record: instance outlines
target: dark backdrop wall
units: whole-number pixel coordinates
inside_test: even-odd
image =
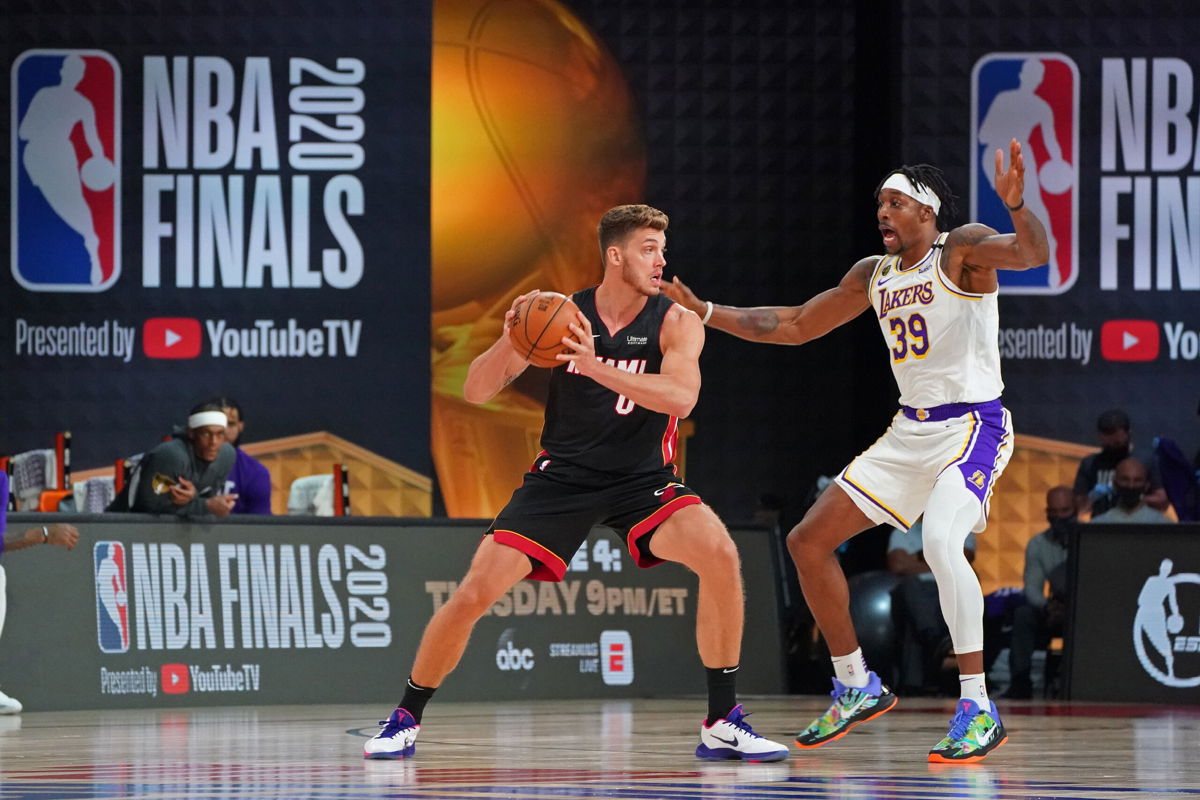
[[[856,259],[879,250],[872,190],[897,157],[899,142],[884,125],[898,75],[890,63],[891,44],[859,26],[856,6],[769,2],[638,5],[571,0],[571,6],[593,27],[620,64],[639,103],[647,150],[646,201],[669,212],[668,275],[677,274],[703,298],[736,305],[795,304],[835,284]],[[751,343],[710,330],[702,359],[704,386],[695,413],[696,434],[689,444],[688,479],[721,514],[744,519],[770,494],[783,503],[785,521],[796,518],[819,475],[833,473],[878,436],[893,412],[897,394],[873,320],[863,318],[806,347],[792,348]],[[888,12],[870,11],[871,31],[887,27]]]

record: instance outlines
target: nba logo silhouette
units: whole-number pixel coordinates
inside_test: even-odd
[[[1068,290],[1078,277],[1079,115],[1079,72],[1073,60],[1060,53],[989,53],[974,65],[972,77],[971,218],[1005,233],[1014,231],[1010,215],[993,188],[995,150],[1004,152],[1003,169],[1008,169],[1009,142],[1014,138],[1020,143],[1025,166],[1024,203],[1045,224],[1050,252],[1049,263],[1026,271],[998,270],[1001,292],[1011,294],[1059,294]]]
[[[94,545],[94,569],[95,577],[98,643],[101,651],[107,653],[126,653],[129,649],[130,640],[126,570],[126,552],[122,543],[113,541],[100,541]]]
[[[30,50],[19,55],[12,68],[11,171],[11,256],[13,277],[27,290],[53,292],[99,292],[110,288],[120,275],[120,68],[111,54],[96,50]]]

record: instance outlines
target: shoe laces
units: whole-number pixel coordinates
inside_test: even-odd
[[[380,735],[393,735],[399,731],[408,729],[416,726],[417,724],[412,716],[406,712],[403,716],[396,714],[390,715],[388,719],[379,721],[378,724],[384,729]],[[409,724],[402,724],[402,720],[414,720]]]
[[[746,720],[744,719],[750,715],[748,712],[743,712],[739,709],[727,716],[725,721],[754,738],[763,738],[761,735],[757,734]]]
[[[844,705],[856,701],[859,696],[863,696],[867,694],[865,688],[847,687],[843,686],[840,691],[837,687],[829,693],[835,703]]]
[[[950,721],[950,729],[947,737],[953,739],[960,739],[964,737],[976,714],[967,713],[968,706],[962,705],[956,714]]]

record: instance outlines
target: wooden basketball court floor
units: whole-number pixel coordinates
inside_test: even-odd
[[[1011,740],[980,764],[944,766],[926,762],[927,751],[945,732],[953,700],[903,699],[895,710],[818,750],[794,751],[786,761],[770,764],[700,761],[693,756],[704,702],[697,699],[456,703],[439,697],[427,710],[415,758],[401,761],[363,760],[362,745],[390,709],[385,706],[279,706],[208,709],[42,712],[0,718],[0,798],[51,800],[78,798],[433,798],[460,800],[623,798],[778,800],[785,798],[854,800],[940,798],[1183,798],[1200,795],[1200,707],[1027,702],[1001,705]],[[793,734],[826,706],[824,697],[748,698],[755,730],[789,744]]]

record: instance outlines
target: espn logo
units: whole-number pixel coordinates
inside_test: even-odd
[[[631,636],[628,631],[602,631],[600,638],[600,655],[602,679],[606,685],[625,686],[632,684],[634,677],[634,669]]]
[[[143,347],[145,355],[150,358],[161,359],[189,359],[198,357],[202,347],[202,332],[199,320],[194,318],[161,318],[148,318],[143,325]]]
[[[1156,360],[1160,351],[1160,338],[1158,324],[1150,320],[1129,320],[1108,320],[1102,325],[1100,338],[1101,354],[1105,360],[1131,362]]]

